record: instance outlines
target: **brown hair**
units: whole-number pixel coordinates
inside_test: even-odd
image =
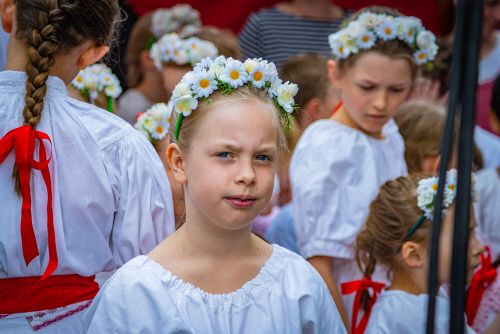
[[[299,88],[299,92],[295,98],[300,110],[311,100],[316,97],[321,99],[325,99],[327,95],[330,83],[327,68],[327,58],[318,54],[311,53],[289,57],[280,69],[280,78],[284,81],[289,81],[297,84]]]
[[[235,59],[241,59],[241,53],[239,48],[238,41],[237,37],[230,30],[224,29],[220,29],[215,27],[209,26],[204,26],[195,33],[189,36],[190,37],[192,36],[210,42],[214,44],[218,51],[218,54],[227,57],[231,57]]]
[[[127,67],[127,83],[129,87],[136,87],[141,81],[143,75],[141,69],[140,56],[142,51],[146,50],[148,41],[154,36],[151,30],[153,12],[141,16],[134,25],[129,38],[126,50],[125,60]]]
[[[245,85],[235,90],[229,95],[225,95],[220,92],[216,92],[210,96],[210,99],[200,101],[196,110],[188,117],[183,118],[180,128],[178,140],[175,137],[175,131],[177,120],[179,116],[178,112],[173,112],[170,123],[169,134],[172,142],[177,143],[182,151],[188,151],[191,147],[192,139],[196,132],[204,116],[209,109],[215,107],[219,104],[237,100],[241,100],[245,101],[252,100],[256,100],[260,101],[266,105],[272,114],[278,129],[278,149],[280,153],[286,150],[286,144],[283,129],[283,122],[278,110],[266,91],[250,86]]]
[[[412,71],[412,77],[415,78],[417,73],[418,67],[413,58],[414,50],[404,42],[397,39],[386,41],[377,38],[375,45],[369,49],[363,50],[355,54],[350,56],[346,59],[339,59],[337,62],[338,69],[342,71],[350,67],[354,66],[356,62],[361,56],[367,52],[376,52],[382,55],[392,58],[402,58],[408,60]],[[376,14],[383,14],[394,17],[399,17],[404,15],[393,8],[381,6],[370,6],[360,10],[351,16],[346,23],[347,24],[358,19],[360,15],[366,12],[370,12]]]
[[[56,55],[68,52],[72,48],[80,45],[87,40],[95,41],[99,45],[110,45],[115,39],[116,28],[120,21],[120,10],[117,0],[16,0],[16,19],[17,23],[16,38],[25,42],[27,49],[25,106],[23,110],[24,124],[34,128],[39,123],[44,106],[44,101],[47,91],[46,83],[50,70],[54,64]],[[18,180],[18,174],[15,170],[14,175]]]
[[[412,101],[402,105],[399,109],[394,118],[398,126],[405,143],[405,158],[408,168],[409,173],[417,172],[421,171],[423,160],[428,157],[440,155],[440,149],[446,115],[445,109],[433,103],[422,101]]]
[[[417,205],[417,195],[416,191],[420,180],[430,176],[426,174],[413,174],[388,181],[381,187],[377,196],[371,203],[365,225],[357,237],[355,248],[357,265],[367,278],[372,276],[377,263],[382,263],[392,270],[399,266],[399,258],[398,254],[403,242],[411,240],[420,243],[426,241],[431,221],[426,220],[418,230],[409,238],[406,237],[409,230],[423,214]],[[363,297],[363,304],[367,306],[369,297],[366,292]]]

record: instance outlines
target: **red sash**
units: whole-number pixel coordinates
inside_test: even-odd
[[[385,286],[385,284],[372,281],[370,277],[366,277],[361,280],[352,281],[341,284],[342,294],[348,294],[355,293],[355,298],[354,302],[353,309],[351,324],[351,334],[361,334],[365,331],[373,305],[375,304],[378,295]],[[363,292],[365,291],[369,293],[369,289],[372,289],[372,292],[368,307],[358,324],[358,313],[361,308],[361,297]]]
[[[21,226],[21,238],[23,255],[26,265],[39,255],[36,238],[32,222],[30,184],[31,174],[31,169],[40,170],[47,189],[47,224],[49,259],[48,265],[42,277],[44,279],[51,275],[56,269],[58,263],[53,216],[51,178],[49,167],[50,157],[47,158],[44,140],[48,141],[50,145],[52,144],[49,136],[45,133],[35,130],[29,126],[22,126],[8,132],[4,137],[0,139],[0,164],[4,161],[13,148],[15,151],[15,163],[19,171],[19,176],[22,199]],[[38,140],[39,146],[38,154],[39,161],[34,160],[33,156],[35,149],[35,141]]]
[[[42,280],[41,277],[24,277],[0,279],[0,314],[8,314],[30,312],[46,310],[57,308],[88,300],[92,300],[99,290],[99,285],[94,281],[95,277],[85,277],[77,275],[54,275]]]

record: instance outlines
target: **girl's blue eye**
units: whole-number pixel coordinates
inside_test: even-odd
[[[374,87],[372,86],[360,86],[361,89],[365,91],[370,91],[374,89]]]
[[[256,158],[257,160],[262,161],[271,161],[271,158],[269,156],[265,155],[258,155]]]
[[[228,152],[219,152],[221,153],[217,153],[216,156],[222,158],[226,159],[230,157],[230,153]]]

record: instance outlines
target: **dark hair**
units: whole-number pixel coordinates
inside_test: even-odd
[[[495,80],[492,92],[491,107],[491,108],[498,119],[500,120],[500,74]]]
[[[450,87],[450,71],[452,60],[452,47],[450,42],[442,38],[437,38],[436,42],[439,48],[438,54],[436,56],[435,60],[431,63],[434,65],[430,68],[422,67],[422,72],[421,73],[423,77],[439,81],[440,87],[439,93],[441,97],[448,92]]]
[[[56,55],[68,52],[72,48],[80,45],[87,40],[93,41],[99,45],[111,45],[114,40],[121,15],[118,0],[16,0],[16,19],[17,23],[16,38],[24,41],[27,47],[27,56],[26,71],[27,77],[26,84],[25,105],[23,110],[24,124],[34,128],[39,123],[44,106],[44,101],[47,90],[46,82],[51,68],[54,64]],[[15,178],[18,179],[17,172],[14,172]]]

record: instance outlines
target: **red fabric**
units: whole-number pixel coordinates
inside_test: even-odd
[[[366,277],[361,280],[352,281],[341,284],[342,294],[348,294],[355,293],[355,298],[353,308],[352,318],[351,323],[351,334],[361,334],[365,331],[373,305],[375,304],[377,298],[381,291],[385,286],[385,284],[372,281],[370,277]],[[369,292],[371,288],[372,292],[368,307],[358,324],[358,313],[361,308],[361,298],[363,291]]]
[[[47,267],[43,275],[42,279],[46,278],[54,272],[58,264],[52,206],[52,196],[51,179],[49,167],[50,158],[47,158],[45,146],[43,142],[45,139],[51,146],[51,139],[47,134],[40,131],[35,130],[29,126],[22,126],[12,130],[3,137],[0,141],[0,164],[4,161],[13,148],[15,151],[15,163],[19,171],[19,177],[22,199],[21,226],[21,237],[23,254],[26,265],[39,255],[36,238],[32,222],[30,183],[30,177],[31,169],[40,170],[47,189],[48,196],[47,207],[47,228],[48,238],[49,260]],[[39,143],[39,152],[38,150],[39,161],[35,161],[33,157],[36,139]]]
[[[466,307],[467,322],[469,326],[473,325],[474,321],[482,299],[484,292],[489,285],[496,279],[497,273],[496,268],[492,266],[491,256],[491,252],[487,246],[486,251],[487,255],[481,254],[481,264],[480,269],[475,272],[469,287],[467,298]]]
[[[77,275],[54,275],[42,280],[41,277],[24,277],[0,279],[0,314],[8,314],[30,312],[53,309],[88,300],[92,300],[99,290],[99,286],[95,281],[95,277],[84,277]]]
[[[272,7],[279,2],[284,2],[284,0],[262,0],[240,1],[236,5],[234,1],[230,0],[207,1],[199,0],[186,0],[181,2],[190,4],[195,8],[200,11],[203,24],[230,29],[236,33],[240,31],[250,14],[259,10],[259,9]],[[406,15],[416,16],[422,19],[425,27],[438,34],[440,33],[440,22],[438,4],[437,0],[404,1],[398,0],[336,0],[332,1],[337,5],[350,10],[357,10],[364,7],[374,5],[381,5],[396,8]],[[167,8],[179,3],[179,1],[169,0],[129,0],[129,3],[137,14],[141,15],[160,7]]]

